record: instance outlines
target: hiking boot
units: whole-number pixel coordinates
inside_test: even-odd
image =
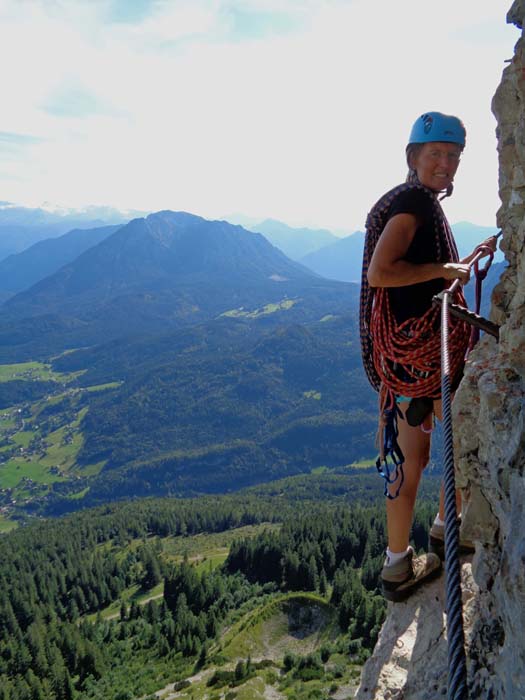
[[[441,572],[441,559],[436,555],[432,553],[415,556],[413,548],[409,547],[405,557],[393,565],[384,564],[381,575],[383,594],[388,601],[401,602],[407,598],[424,582],[429,581]]]
[[[429,533],[428,546],[429,551],[440,557],[441,561],[445,561],[445,529],[444,525],[438,525],[433,523]],[[459,548],[459,553],[462,554],[473,553],[475,549],[474,543],[461,537],[461,533],[460,531]],[[459,525],[462,523],[460,517],[458,520]]]

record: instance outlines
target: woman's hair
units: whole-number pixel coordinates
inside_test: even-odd
[[[418,184],[419,181],[416,170],[411,165],[411,161],[416,158],[422,148],[423,144],[419,143],[413,143],[407,145],[406,150],[406,159],[409,170],[408,171],[406,179],[406,182],[412,184]]]

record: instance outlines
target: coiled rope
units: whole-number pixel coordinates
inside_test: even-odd
[[[361,286],[360,311],[360,333],[363,364],[369,380],[379,394],[380,421],[377,441],[380,452],[376,465],[379,473],[385,480],[385,497],[397,498],[404,477],[403,470],[404,457],[397,444],[397,423],[396,396],[440,398],[441,350],[439,331],[440,311],[433,306],[420,318],[411,318],[400,324],[397,323],[390,306],[388,290],[383,288],[370,288],[367,277],[368,267],[379,238],[387,223],[390,207],[399,194],[411,189],[420,189],[429,196],[432,208],[435,260],[439,262],[458,262],[459,256],[452,233],[435,193],[419,183],[404,183],[386,193],[374,206],[367,217]],[[470,333],[468,325],[462,319],[452,318],[450,322],[450,358],[453,380],[459,379],[463,366]],[[454,298],[462,307],[466,305],[461,289],[457,287]],[[390,494],[389,486],[399,478],[396,494]]]

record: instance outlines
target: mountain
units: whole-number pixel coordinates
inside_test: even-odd
[[[327,230],[323,229],[318,230],[306,228],[293,228],[279,221],[271,219],[267,219],[262,222],[254,226],[249,226],[250,230],[263,234],[273,245],[277,247],[289,257],[293,260],[299,260],[307,254],[331,243],[337,240],[337,237]]]
[[[326,280],[289,259],[260,235],[222,221],[209,221],[190,214],[163,211],[128,223],[51,275],[5,302],[0,320],[0,360],[19,364],[6,372],[5,405],[22,436],[8,422],[2,432],[0,487],[31,478],[30,502],[49,496],[57,508],[75,508],[125,497],[159,494],[215,493],[318,468],[337,467],[372,456],[377,422],[377,400],[362,370],[358,337],[358,285]],[[42,471],[38,485],[28,467]],[[18,438],[29,445],[24,452],[16,448]],[[54,357],[44,366],[32,361]],[[19,501],[17,491],[8,498]],[[13,480],[1,481],[7,472]]]
[[[257,310],[266,305],[286,303],[294,308],[289,318],[320,318],[319,314],[339,312],[354,303],[356,291],[342,284],[322,279],[301,265],[290,260],[260,235],[222,221],[209,221],[189,213],[164,211],[130,222],[59,270],[5,302],[0,311],[0,359],[7,360],[46,356],[69,347],[90,345],[127,335],[161,331],[202,322],[227,312],[231,314]]]
[[[124,224],[140,212],[123,212],[107,207],[89,207],[84,210],[58,210],[50,211],[44,208],[29,208],[13,205],[7,202],[0,202],[0,261],[8,256],[22,251],[41,240],[60,236],[75,228],[89,229],[114,224]]]
[[[83,252],[106,238],[120,228],[120,224],[106,227],[83,229],[75,229],[61,236],[40,241],[19,253],[10,255],[0,262],[0,300],[4,301],[18,292],[29,287],[55,272],[64,265],[71,262]]]
[[[497,234],[499,230],[497,227],[483,226],[476,225],[468,222],[459,222],[452,225],[452,228],[460,257],[462,258],[468,255],[484,240],[490,236]],[[495,254],[494,258],[494,262],[501,262],[505,259],[502,251],[498,249]]]
[[[341,239],[298,258],[301,263],[313,271],[329,279],[360,283],[363,249],[364,233],[358,232]],[[490,236],[498,232],[498,228],[478,226],[467,222],[460,222],[452,226],[460,257],[465,257],[471,253],[477,245]],[[494,256],[494,262],[501,262],[504,258],[503,254],[499,249]]]
[[[358,231],[351,235],[337,240],[326,246],[310,253],[300,258],[300,262],[313,271],[329,279],[360,283],[364,240],[364,233]]]
[[[169,492],[181,494],[224,491],[324,466],[338,466],[372,456],[377,420],[377,397],[368,384],[361,366],[356,314],[308,323],[295,323],[283,312],[278,326],[271,327],[258,320],[225,318],[158,336],[132,340],[123,339],[94,348],[68,353],[52,362],[55,371],[68,374],[81,372],[75,386],[88,390],[82,405],[90,407],[82,423],[82,446],[76,458],[79,475],[90,474],[90,465],[104,464],[103,471],[90,481],[90,491],[85,503],[98,503],[118,497]],[[88,387],[111,385],[111,391],[90,392]],[[42,415],[38,419],[39,431],[45,427]]]

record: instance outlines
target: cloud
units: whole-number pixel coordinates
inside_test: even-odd
[[[50,114],[59,117],[64,117],[83,118],[99,114],[117,114],[118,111],[92,93],[79,86],[62,86],[50,94],[41,105],[44,110]]]
[[[26,146],[37,143],[41,143],[42,139],[38,137],[26,134],[13,133],[5,132],[0,132],[0,144],[4,146],[12,146],[16,148]]]
[[[295,14],[275,10],[271,11],[231,4],[221,8],[219,18],[225,25],[226,29],[225,38],[236,41],[244,41],[287,34],[298,30],[301,25]]]
[[[158,8],[162,6],[163,2],[155,2],[155,0],[111,0],[107,3],[105,15],[109,22],[128,24],[141,23],[148,17],[156,12]]]
[[[434,109],[460,115],[467,125],[468,145],[457,179],[456,195],[446,204],[453,217],[491,224],[497,205],[497,165],[491,99],[517,33],[505,25],[505,12],[490,0],[443,0],[429,20],[428,8],[418,0],[308,0],[184,0],[143,3],[101,1],[94,3],[67,0],[0,2],[0,62],[12,69],[3,73],[3,99],[0,126],[4,133],[39,134],[42,140],[24,144],[1,177],[4,196],[14,201],[29,196],[76,206],[97,202],[144,209],[180,208],[215,217],[227,210],[319,226],[362,227],[366,212],[383,191],[405,177],[404,146],[412,122],[421,112]]]
[[[0,156],[2,157],[4,170],[0,175],[0,179],[14,179],[19,182],[20,178],[12,170],[20,160],[24,161],[35,145],[43,143],[44,139],[33,135],[7,132],[0,132]]]

